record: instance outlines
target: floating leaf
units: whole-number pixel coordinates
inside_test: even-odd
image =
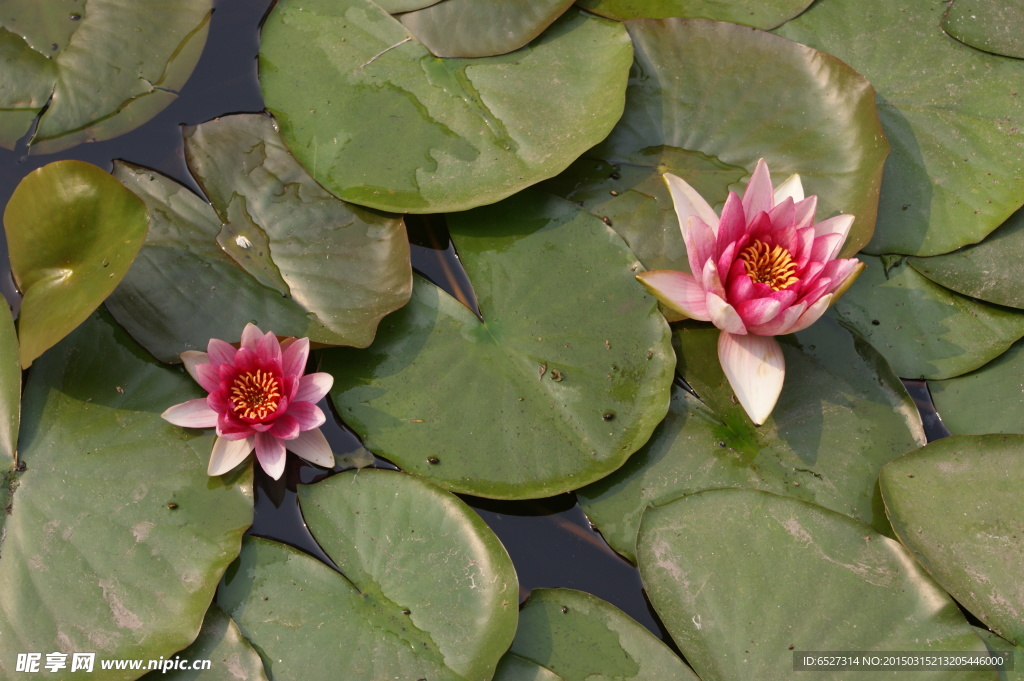
[[[1016,340],[1024,335],[1024,314],[966,298],[941,287],[919,274],[901,258],[861,256],[868,266],[843,297],[834,304],[833,315],[856,328],[886,358],[898,375],[907,378],[945,379],[972,371],[1001,354]]]
[[[1013,658],[1017,661],[1024,659],[1024,646],[1014,646],[1007,641],[984,629],[975,627],[974,630],[985,643],[991,653],[999,655],[1004,659]],[[1015,664],[1013,670],[1004,670],[999,672],[999,681],[1024,681],[1024,672],[1019,665]]]
[[[874,93],[867,81],[838,59],[772,35],[731,24],[673,19],[663,21],[639,20],[626,22],[636,50],[624,115],[609,137],[544,188],[582,204],[594,214],[608,218],[648,269],[689,270],[677,219],[661,174],[668,172],[681,176],[712,204],[723,204],[730,189],[742,191],[740,180],[752,172],[758,159],[764,157],[774,172],[776,185],[793,173],[800,173],[806,193],[819,195],[818,215],[824,218],[839,211],[857,216],[842,254],[849,257],[871,239],[883,164],[888,150],[875,109]]]
[[[411,304],[385,320],[377,341],[366,351],[334,350],[324,353],[324,368],[336,377],[331,397],[342,418],[361,436],[366,447],[412,473],[430,478],[448,489],[493,498],[537,498],[571,490],[609,474],[646,441],[667,410],[673,362],[668,329],[653,300],[635,280],[636,260],[618,236],[598,220],[570,203],[535,192],[525,192],[499,204],[448,216],[448,227],[477,296],[483,320],[428,282],[417,280]]]
[[[932,255],[948,252],[980,240],[1002,223],[1024,202],[1024,175],[1021,171],[1020,145],[1024,127],[1024,98],[1018,91],[1024,68],[1021,62],[980,52],[950,39],[939,26],[946,3],[899,3],[888,0],[830,0],[813,4],[805,13],[777,30],[780,35],[830,53],[848,63],[869,79],[877,92],[882,125],[893,150],[885,168],[876,235],[867,248],[872,252]]]
[[[985,435],[947,437],[891,462],[881,471],[880,484],[889,517],[900,540],[932,576],[969,611],[1000,636],[1016,644],[1024,643],[1024,583],[1021,579],[1021,567],[1024,563],[1024,496],[1020,494],[1021,472],[1024,468],[1024,435]]]
[[[138,259],[108,303],[111,312],[152,354],[165,361],[177,361],[178,353],[188,349],[205,349],[209,338],[235,338],[250,320],[280,335],[305,336],[318,343],[366,346],[372,341],[380,318],[407,302],[412,288],[409,249],[402,220],[346,204],[324,191],[286,151],[270,118],[260,115],[229,116],[185,130],[186,155],[192,172],[214,205],[210,206],[179,184],[152,171],[118,163],[114,174],[147,202],[153,225]]]
[[[614,474],[576,493],[585,512],[615,550],[634,561],[636,537],[644,509],[696,492],[724,487],[752,487],[814,502],[872,525],[879,531],[891,533],[877,491],[877,473],[886,462],[925,443],[918,410],[881,356],[865,342],[829,320],[822,320],[808,329],[781,339],[786,363],[786,377],[782,393],[772,416],[762,427],[755,427],[733,397],[717,358],[718,329],[689,327],[677,332],[681,373],[700,398],[676,387],[669,413],[647,444]]]
[[[499,662],[492,681],[565,681],[562,677],[534,662],[517,656],[509,652],[504,655]]]
[[[375,681],[386,678],[446,680],[489,679],[515,631],[518,585],[513,567],[503,547],[479,516],[459,499],[423,481],[398,472],[366,469],[342,473],[315,485],[300,488],[299,497],[305,519],[321,547],[340,568],[344,576],[296,549],[267,540],[247,537],[238,563],[229,570],[218,594],[218,604],[235,619],[245,636],[261,651],[271,679]]]
[[[400,212],[439,213],[493,203],[558,172],[608,134],[621,112],[632,47],[622,25],[576,11],[566,13],[537,40],[513,54],[483,59],[439,59],[413,38],[401,24],[368,0],[281,0],[263,25],[260,58],[261,84],[268,107],[280,124],[283,137],[292,152],[322,185],[341,198],[372,207]]]
[[[28,469],[18,475],[12,508],[0,516],[0,603],[0,676],[11,678],[18,652],[95,652],[98,659],[152,659],[169,656],[193,642],[222,571],[237,555],[242,534],[252,521],[251,469],[230,478],[209,478],[205,473],[213,439],[212,434],[196,435],[165,423],[159,415],[167,406],[198,396],[199,389],[183,370],[161,367],[104,315],[94,316],[33,366],[25,392],[19,456]],[[94,678],[126,680],[139,676],[131,670],[101,671],[97,662]]]
[[[259,655],[241,634],[235,623],[215,605],[211,605],[195,642],[180,653],[160,662],[169,670],[153,671],[142,677],[142,681],[217,681],[225,680],[238,681],[266,681],[263,664]],[[202,661],[211,663],[209,670],[183,669],[173,669],[175,664],[191,666]]]
[[[1024,289],[1021,285],[1019,268],[1024,256],[1024,211],[1018,211],[1008,221],[978,244],[966,247],[952,253],[926,258],[909,258],[908,263],[917,271],[940,285],[966,295],[996,304],[1024,309]]]
[[[435,4],[441,0],[374,0],[377,5],[389,13],[393,14],[418,10]]]
[[[1024,374],[1024,341],[1018,341],[1011,348],[991,362],[972,372],[952,379],[929,382],[928,386],[936,408],[949,431],[955,434],[1024,433],[1024,386],[1021,379]]]
[[[802,13],[813,0],[747,0],[738,2],[734,0],[725,1],[719,0],[577,0],[578,5],[599,15],[618,20],[645,18],[659,19],[672,17],[699,18],[735,23],[765,30],[774,28]]]
[[[535,38],[573,4],[573,0],[507,0],[497,4],[490,0],[445,0],[429,7],[402,15],[399,21],[435,55],[441,57],[485,57],[503,54],[519,49]]]
[[[23,295],[18,323],[21,367],[25,367],[83,322],[115,288],[128,270],[146,236],[147,224],[146,208],[142,201],[101,169],[85,162],[66,160],[51,163],[27,175],[16,188],[4,212],[4,223],[14,279]]]
[[[717,490],[691,495],[645,512],[638,542],[639,568],[650,600],[679,648],[703,681],[794,678],[795,657],[802,651],[919,651],[923,653],[986,652],[955,604],[899,544],[851,518],[800,500],[756,490]],[[893,672],[815,668],[815,679],[891,679]],[[946,681],[996,681],[995,672],[933,671],[928,678]]]
[[[949,34],[961,42],[981,50],[1011,57],[1024,58],[1024,10],[1019,1],[993,0],[951,0],[941,22],[942,28]]]
[[[0,508],[4,508],[7,502],[3,474],[13,465],[17,458],[17,440],[20,418],[21,384],[21,370],[17,337],[12,317],[0,308]]]
[[[0,145],[10,149],[28,132],[36,116],[42,114],[32,138],[33,151],[52,154],[82,142],[108,139],[129,131],[148,121],[173,101],[193,70],[205,45],[212,8],[212,0],[181,0],[171,3],[156,3],[139,0],[94,0],[70,4],[62,0],[39,0],[35,2],[5,2],[0,22],[0,54],[5,70],[5,83],[0,89]]]
[[[588,593],[569,589],[534,589],[520,611],[519,626],[509,653],[533,662],[557,674],[566,681],[586,681],[594,678],[667,681],[673,679],[698,681],[696,676],[669,648],[646,629],[616,607]]]

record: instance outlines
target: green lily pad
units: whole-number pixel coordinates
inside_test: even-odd
[[[250,467],[232,477],[210,478],[205,474],[214,436],[172,427],[159,416],[166,407],[198,396],[199,388],[183,370],[161,367],[105,316],[97,314],[33,365],[25,390],[19,456],[28,469],[18,475],[12,508],[0,516],[0,603],[0,676],[11,679],[18,653],[41,652],[96,653],[95,671],[88,678],[126,681],[139,675],[131,670],[100,670],[99,660],[165,658],[193,642],[222,572],[238,553],[241,537],[252,521],[253,508]]]
[[[897,3],[890,0],[830,0],[813,4],[805,13],[776,30],[780,35],[833,54],[863,74],[877,90],[879,116],[893,151],[885,166],[876,233],[868,247],[869,252],[935,255],[977,242],[1004,222],[1024,202],[1024,177],[1020,162],[1021,121],[1024,117],[1024,96],[1018,92],[1024,69],[1022,62],[981,52],[950,39],[939,26],[946,2]]]
[[[377,5],[389,13],[394,14],[418,10],[435,4],[441,0],[374,0]]]
[[[809,651],[879,652],[898,651],[985,653],[985,648],[954,603],[897,542],[846,516],[800,500],[756,490],[717,490],[691,495],[645,512],[638,542],[639,568],[649,598],[677,645],[703,681],[795,678],[794,664],[801,653]],[[895,672],[886,671],[815,668],[815,680],[890,679]],[[932,672],[928,678],[937,680],[996,681],[995,671],[968,672],[951,670]]]
[[[888,361],[899,376],[907,378],[945,379],[972,371],[1005,352],[1014,341],[1024,336],[1024,313],[980,302],[957,294],[937,285],[907,265],[903,258],[860,256],[868,266],[842,298],[834,304],[831,314],[854,327],[871,342]]]
[[[996,633],[1013,643],[1024,644],[1024,583],[1021,579],[1021,567],[1024,563],[1024,498],[1021,494],[1021,474],[1024,469],[1024,435],[985,435],[946,437],[890,463],[881,472],[880,485],[892,525],[900,539],[927,571],[962,605]]]
[[[990,652],[1005,658],[1019,660],[1024,659],[1024,646],[1014,646],[1007,641],[986,630],[975,627],[974,630],[985,643]],[[1015,662],[1013,670],[1004,670],[999,672],[999,681],[1024,681],[1024,671],[1019,664]]]
[[[806,193],[819,195],[818,217],[842,212],[857,216],[842,253],[849,257],[870,240],[873,229],[882,169],[888,150],[875,109],[874,93],[867,81],[838,59],[766,33],[734,25],[700,20],[632,20],[626,24],[635,46],[636,55],[624,115],[609,137],[544,188],[576,202],[600,217],[607,217],[648,269],[689,270],[673,204],[661,176],[667,171],[684,178],[713,205],[723,205],[730,189],[739,191],[760,157],[766,159],[776,184],[799,172]]]
[[[17,437],[20,419],[21,385],[21,368],[19,358],[19,348],[13,319],[10,315],[0,310],[0,508],[6,507],[6,487],[3,483],[2,474],[13,465],[17,459]]]
[[[502,657],[496,669],[493,681],[564,681],[563,677],[534,662],[508,652]]]
[[[963,43],[981,50],[1001,55],[1019,58],[1024,58],[1024,5],[1018,0],[952,0],[942,18],[941,26],[947,33]]]
[[[955,378],[939,381],[930,381],[928,385],[934,404],[944,423],[952,434],[1024,433],[1024,387],[1020,378],[1024,373],[1024,341],[1018,341],[1011,348],[994,360],[972,372]]]
[[[498,4],[487,0],[444,0],[429,7],[402,15],[399,21],[437,57],[485,57],[503,54],[519,49],[535,38],[573,4],[573,0],[507,0]]]
[[[249,320],[280,335],[305,337],[322,344],[366,346],[372,341],[380,318],[408,302],[412,285],[408,243],[402,219],[347,204],[322,190],[285,149],[270,117],[252,114],[225,117],[185,130],[186,157],[192,172],[214,205],[207,204],[183,186],[152,171],[125,164],[116,165],[114,175],[145,200],[153,225],[137,260],[117,291],[108,300],[108,308],[135,338],[162,361],[176,361],[181,350],[205,349],[209,338],[236,338]]]
[[[447,489],[492,498],[538,498],[568,491],[607,475],[644,444],[667,410],[674,360],[667,326],[654,301],[635,280],[636,259],[612,230],[575,205],[531,190],[490,207],[448,216],[448,228],[478,299],[483,319],[425,280],[417,279],[411,303],[384,321],[377,341],[367,351],[333,350],[324,353],[324,369],[336,377],[331,397],[342,419],[361,436],[366,447],[409,472],[429,478]]]
[[[554,672],[567,681],[586,681],[591,679],[667,681],[673,679],[698,681],[697,677],[669,648],[646,629],[616,607],[588,593],[569,589],[534,589],[520,611],[518,629],[509,652]]]
[[[764,30],[775,28],[803,12],[814,0],[749,0],[737,2],[733,0],[576,0],[579,6],[602,16],[621,21],[631,19],[645,18],[660,19],[673,17],[706,19],[740,24]]]
[[[195,642],[180,653],[163,661],[169,671],[153,671],[142,677],[142,681],[267,681],[262,661],[258,653],[245,639],[234,622],[215,605],[211,605]],[[209,669],[191,669],[194,664],[202,664],[209,660]],[[174,666],[183,667],[177,670]]]
[[[886,462],[926,442],[918,412],[898,379],[880,355],[862,339],[829,320],[822,320],[805,330],[781,339],[786,363],[786,377],[780,399],[767,423],[756,428],[739,405],[735,404],[717,357],[718,329],[688,327],[676,333],[680,359],[679,371],[700,397],[676,387],[668,415],[645,446],[615,473],[577,492],[583,510],[614,549],[634,562],[636,536],[645,507],[663,504],[686,494],[717,488],[750,487],[811,501],[858,519],[884,533],[891,533],[877,491],[877,473]]]
[[[397,21],[368,0],[281,0],[270,14],[261,30],[260,79],[267,106],[281,125],[282,136],[292,152],[322,185],[340,198],[367,206],[400,212],[433,213],[462,210],[495,202],[559,172],[584,151],[605,137],[621,114],[632,46],[622,25],[576,11],[566,13],[529,46],[512,54],[482,59],[438,59]]]
[[[193,70],[205,45],[212,8],[212,0],[182,0],[171,3],[154,3],[141,0],[90,0],[78,3],[55,0],[28,2],[5,0],[0,11],[0,59],[4,63],[5,81],[0,88],[0,146],[11,149],[30,129],[35,118],[42,113],[31,140],[33,151],[51,154],[85,141],[104,140],[123,134],[148,121],[174,101]]]
[[[1024,308],[1024,289],[1021,285],[1019,271],[1020,263],[1024,257],[1024,211],[1018,211],[1005,223],[979,243],[948,254],[924,258],[911,258],[907,261],[915,270],[944,287],[974,298],[1001,305],[1017,308]]]
[[[368,469],[342,473],[315,485],[300,488],[299,497],[305,520],[322,548],[340,568],[344,576],[296,549],[266,539],[246,538],[238,563],[228,571],[218,593],[218,602],[262,654],[270,679],[378,681],[385,678],[447,680],[489,679],[513,637],[517,618],[518,584],[512,563],[498,540],[476,513],[454,496],[416,478],[398,472]]]
[[[100,168],[80,161],[65,160],[51,163],[27,175],[14,191],[4,212],[4,224],[14,280],[23,295],[18,323],[21,367],[26,367],[85,320],[115,288],[125,275],[145,239],[148,224],[146,208],[142,201]]]

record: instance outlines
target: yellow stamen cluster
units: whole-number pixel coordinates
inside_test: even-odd
[[[279,380],[271,373],[260,370],[246,372],[235,378],[230,391],[230,397],[234,413],[243,418],[261,420],[277,410],[281,396]]]
[[[799,281],[796,271],[797,266],[788,250],[778,245],[773,248],[761,241],[755,240],[752,245],[745,248],[739,256],[746,266],[747,273],[752,281],[769,285],[774,291],[780,291]]]

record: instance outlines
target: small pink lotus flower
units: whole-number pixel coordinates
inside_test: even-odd
[[[287,448],[309,462],[325,467],[334,466],[333,452],[319,428],[325,421],[325,415],[315,403],[324,397],[333,384],[333,377],[326,373],[303,374],[309,351],[309,339],[289,338],[280,343],[272,333],[264,333],[253,324],[248,324],[243,331],[239,350],[222,340],[210,339],[207,353],[195,351],[183,352],[181,356],[188,373],[209,393],[208,397],[191,400],[167,409],[161,416],[174,425],[199,428],[216,427],[217,436],[207,471],[211,476],[224,474],[242,462],[254,448],[260,465],[271,478],[279,479],[284,471]]]
[[[785,369],[781,347],[773,336],[800,331],[815,322],[850,285],[865,265],[856,259],[836,259],[855,217],[842,214],[814,224],[817,196],[804,197],[799,175],[793,175],[773,191],[768,166],[760,159],[742,198],[730,191],[720,219],[707,202],[681,178],[665,174],[684,239],[692,274],[665,270],[644,272],[637,277],[659,301],[673,310],[696,320],[710,321],[722,331],[718,345],[719,360],[739,402],[756,425],[761,425],[774,408],[782,387]]]

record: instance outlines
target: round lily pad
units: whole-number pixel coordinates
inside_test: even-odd
[[[440,213],[493,203],[558,172],[607,135],[620,115],[633,47],[622,25],[578,11],[567,12],[530,45],[512,54],[480,59],[441,59],[431,54],[404,26],[369,0],[281,0],[263,25],[260,56],[260,79],[267,106],[278,121],[286,144],[317,181],[337,196],[359,204],[397,212]]]
[[[1024,289],[1021,285],[1019,269],[1024,256],[1024,211],[1018,211],[1001,226],[978,244],[968,246],[952,253],[925,258],[911,258],[907,261],[915,270],[944,287],[971,297],[997,304],[1017,308],[1024,308]]]
[[[904,258],[860,256],[868,265],[848,291],[834,305],[830,314],[855,328],[868,339],[889,362],[898,375],[906,378],[945,379],[972,371],[998,356],[1024,334],[1024,313],[988,304],[962,296],[937,285],[908,266]]]
[[[662,681],[676,680],[699,681],[678,656],[646,629],[616,607],[588,593],[569,589],[534,589],[520,610],[518,630],[508,653],[537,664],[553,672],[566,681],[585,681],[596,678]]]
[[[841,254],[849,257],[869,241],[873,230],[883,163],[889,150],[877,117],[872,85],[837,58],[763,32],[731,24],[699,20],[668,19],[626,21],[637,52],[623,117],[607,139],[544,187],[608,219],[648,269],[688,270],[677,217],[662,175],[668,171],[688,181],[712,206],[723,205],[731,188],[739,192],[760,158],[766,159],[776,184],[798,172],[807,195],[817,194],[819,218],[845,212],[857,217]]]
[[[25,389],[19,457],[27,469],[18,474],[12,504],[0,517],[0,633],[0,677],[13,678],[17,653],[58,651],[66,654],[94,652],[97,659],[155,659],[169,656],[193,642],[223,570],[237,556],[242,535],[253,519],[250,467],[233,476],[210,478],[205,474],[214,437],[170,426],[159,415],[166,407],[198,396],[199,389],[184,370],[162,367],[105,316],[97,314],[35,363]],[[128,680],[139,676],[136,670],[100,670],[97,660],[94,678]]]
[[[1024,341],[1018,341],[1011,348],[991,362],[970,373],[946,380],[929,382],[928,386],[935,406],[946,427],[954,434],[1024,433],[1024,386],[1021,379],[1024,374]]]
[[[703,681],[795,678],[794,665],[808,651],[854,652],[918,651],[922,653],[969,652],[984,654],[986,650],[951,598],[936,584],[901,545],[846,516],[803,501],[756,490],[716,490],[691,495],[645,512],[638,543],[639,568],[650,600],[685,657]],[[889,679],[895,672],[830,667],[813,669],[816,680]],[[933,671],[928,678],[946,681],[995,681],[995,672]]]
[[[30,141],[35,152],[52,154],[82,142],[108,139],[132,130],[149,120],[175,100],[178,92],[191,74],[205,45],[212,9],[212,0],[181,0],[171,3],[155,3],[142,0],[94,0],[72,3],[61,0],[40,0],[33,2],[5,2],[0,20],[0,57],[4,65],[4,85],[0,89],[0,146],[10,149],[29,132],[36,117],[40,118]]]
[[[138,341],[162,361],[177,361],[180,351],[205,348],[210,338],[235,338],[248,321],[283,335],[305,337],[322,344],[365,346],[372,341],[380,318],[408,302],[412,284],[408,242],[402,220],[345,203],[323,190],[287,152],[270,117],[250,114],[222,118],[185,130],[186,160],[212,206],[179,184],[152,171],[119,162],[114,175],[146,202],[152,224],[142,250],[122,284],[107,301],[108,308]]]
[[[814,3],[806,12],[776,30],[778,34],[837,56],[869,79],[878,94],[878,110],[885,133],[893,149],[885,167],[877,230],[867,249],[873,253],[899,253],[925,256],[945,253],[980,240],[1006,220],[1024,202],[1024,175],[1021,171],[1020,148],[1024,115],[1024,92],[1019,92],[1024,66],[1020,61],[988,54],[954,41],[939,27],[946,2],[897,3],[890,0],[831,0]]]
[[[525,192],[498,204],[448,216],[448,228],[478,299],[482,319],[432,284],[418,278],[410,304],[384,321],[376,342],[365,351],[339,349],[325,352],[323,368],[336,376],[331,397],[342,419],[361,436],[366,447],[409,472],[426,477],[451,490],[492,498],[539,498],[575,489],[615,470],[646,441],[667,410],[674,361],[667,326],[654,301],[634,278],[639,265],[616,233],[571,203],[536,192]]]
[[[792,336],[780,338],[786,362],[786,376],[780,399],[767,423],[757,428],[734,400],[717,358],[718,329],[684,328],[676,333],[680,359],[679,370],[697,395],[676,386],[668,416],[659,426],[649,442],[615,473],[577,492],[583,510],[614,549],[634,562],[637,531],[645,508],[704,490],[731,487],[750,487],[811,501],[872,525],[880,532],[891,533],[877,490],[877,473],[886,462],[925,443],[919,414],[903,387],[882,357],[862,339],[826,319]]]
[[[378,681],[383,678],[444,680],[489,679],[513,637],[517,619],[518,585],[512,564],[501,544],[476,513],[454,496],[411,476],[391,471],[367,469],[339,474],[298,492],[303,515],[318,543],[340,569],[342,574],[297,549],[265,539],[246,538],[238,562],[229,569],[218,593],[218,604],[234,619],[247,639],[260,651],[271,679]]]
[[[80,161],[65,160],[51,163],[28,174],[16,188],[4,212],[4,223],[14,279],[23,295],[18,322],[21,367],[25,367],[83,322],[115,288],[125,275],[145,239],[148,223],[146,208],[140,199],[100,168]]]
[[[577,0],[578,5],[599,15],[618,20],[645,18],[659,19],[673,17],[700,18],[739,24],[765,30],[775,28],[803,12],[812,3],[807,0],[612,0]]]
[[[950,35],[969,46],[992,53],[1024,59],[1024,6],[1017,0],[952,0],[942,18],[942,28]]]
[[[574,0],[508,0],[498,3],[487,0],[445,0],[426,8],[404,14],[400,18],[401,23],[437,57],[485,57],[503,54],[519,49],[535,38],[572,4]]]
[[[930,574],[960,603],[996,633],[1016,645],[1024,643],[1024,583],[1021,579],[1021,567],[1024,563],[1024,496],[1020,494],[1021,474],[1024,469],[1024,435],[985,435],[948,437],[889,463],[880,474],[880,485],[892,525],[900,539]]]

